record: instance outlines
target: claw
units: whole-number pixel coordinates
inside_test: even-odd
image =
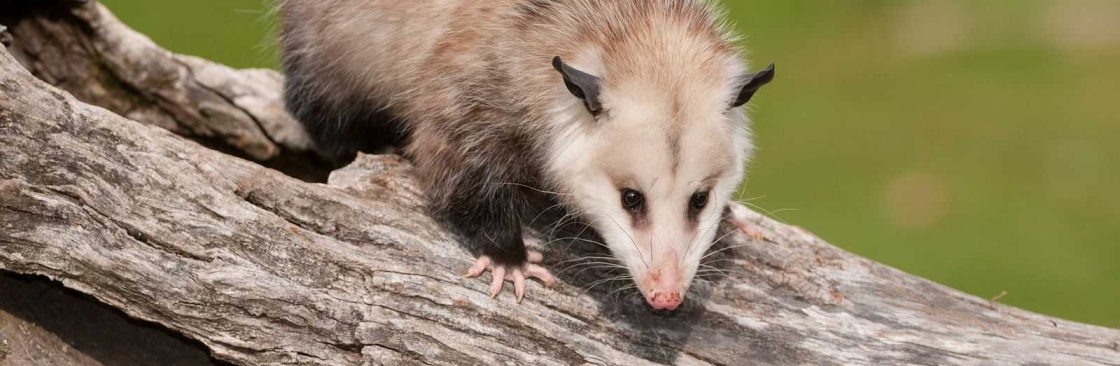
[[[472,278],[476,277],[482,274],[486,269],[490,267],[491,259],[487,256],[481,256],[476,262],[468,271],[465,277]]]
[[[534,277],[539,279],[546,287],[550,287],[554,285],[557,279],[546,269],[538,265],[534,264],[528,264],[526,267],[526,273],[530,278]]]
[[[524,275],[521,268],[514,268],[512,272],[513,272],[513,278],[515,294],[518,304],[522,301],[525,291],[526,284]]]
[[[494,298],[500,294],[505,281],[513,281],[515,294],[518,304],[522,301],[526,292],[527,278],[538,278],[545,287],[552,287],[556,282],[556,278],[546,269],[538,264],[543,261],[543,255],[536,251],[528,251],[528,262],[521,266],[496,265],[489,256],[481,256],[467,272],[464,277],[472,278],[477,277],[488,270],[491,272],[492,277],[489,290],[490,297]]]
[[[497,266],[492,269],[492,280],[490,290],[490,298],[496,297],[500,292],[503,286],[505,277],[505,273],[506,269],[505,266]]]
[[[750,226],[745,225],[743,226],[735,225],[742,233],[751,238],[757,240],[764,240],[765,238],[764,234]]]

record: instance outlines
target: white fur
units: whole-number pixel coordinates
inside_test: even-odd
[[[674,26],[662,24],[660,36],[670,49],[683,51],[684,55],[668,52],[652,63],[632,65],[646,69],[619,79],[606,75],[598,45],[588,45],[568,64],[606,80],[600,99],[606,111],[600,120],[595,121],[581,103],[558,84],[554,89],[554,103],[549,121],[552,136],[548,169],[559,190],[569,194],[568,205],[593,225],[617,258],[625,264],[643,294],[651,291],[650,274],[675,265],[680,274],[681,292],[686,292],[704,255],[715,237],[724,205],[731,200],[753,149],[747,118],[742,110],[730,108],[729,101],[737,90],[736,77],[745,73],[745,68],[734,54],[705,55],[703,43],[713,40],[690,38],[674,31]],[[632,188],[643,192],[650,208],[648,229],[642,230],[631,225],[631,215],[621,207],[620,188]],[[691,195],[701,188],[711,188],[709,203],[701,213],[697,224],[689,225],[686,210]],[[673,174],[667,135],[674,122],[682,123],[679,167]],[[688,56],[726,57],[716,69],[696,69]],[[701,187],[700,181],[714,172],[719,163],[726,168],[711,187]],[[612,174],[636,177],[627,187],[621,187],[610,178]],[[677,117],[688,121],[672,121],[674,98],[680,103]],[[695,78],[698,73],[719,75],[713,78]]]

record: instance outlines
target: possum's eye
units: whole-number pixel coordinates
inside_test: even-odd
[[[621,192],[621,200],[623,207],[629,211],[634,212],[640,211],[644,203],[644,199],[643,195],[639,192],[631,189],[623,189]]]
[[[690,200],[689,205],[690,210],[695,211],[699,211],[703,210],[708,202],[708,198],[709,194],[707,191],[701,191],[694,193]]]

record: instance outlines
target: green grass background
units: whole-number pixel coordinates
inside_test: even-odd
[[[908,1],[756,0],[726,2],[733,20],[739,24],[756,66],[777,62],[778,78],[751,102],[759,150],[744,188],[745,199],[789,223],[799,225],[848,250],[987,299],[1007,290],[1002,302],[1054,316],[1120,328],[1120,92],[1120,2],[1111,0],[997,1],[940,0]],[[176,52],[200,56],[238,67],[276,67],[276,59],[269,40],[268,5],[258,0],[204,0],[188,1],[103,0],[106,5],[131,26]]]

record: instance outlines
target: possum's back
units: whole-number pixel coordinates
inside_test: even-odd
[[[280,10],[284,13],[282,43],[288,108],[305,126],[322,151],[344,159],[357,151],[366,151],[388,144],[397,145],[415,125],[406,125],[411,121],[446,120],[433,117],[433,113],[448,115],[462,114],[464,99],[461,92],[486,83],[484,73],[492,59],[494,39],[508,33],[499,31],[503,9],[507,10],[522,0],[281,0]]]
[[[409,1],[383,0],[284,0],[280,7],[285,13],[284,31],[285,59],[299,63],[297,73],[310,73],[319,78],[329,78],[333,84],[319,86],[344,89],[355,88],[385,96],[399,94],[412,78],[417,77],[417,65],[423,65],[454,20],[452,12],[467,0],[415,0]]]

